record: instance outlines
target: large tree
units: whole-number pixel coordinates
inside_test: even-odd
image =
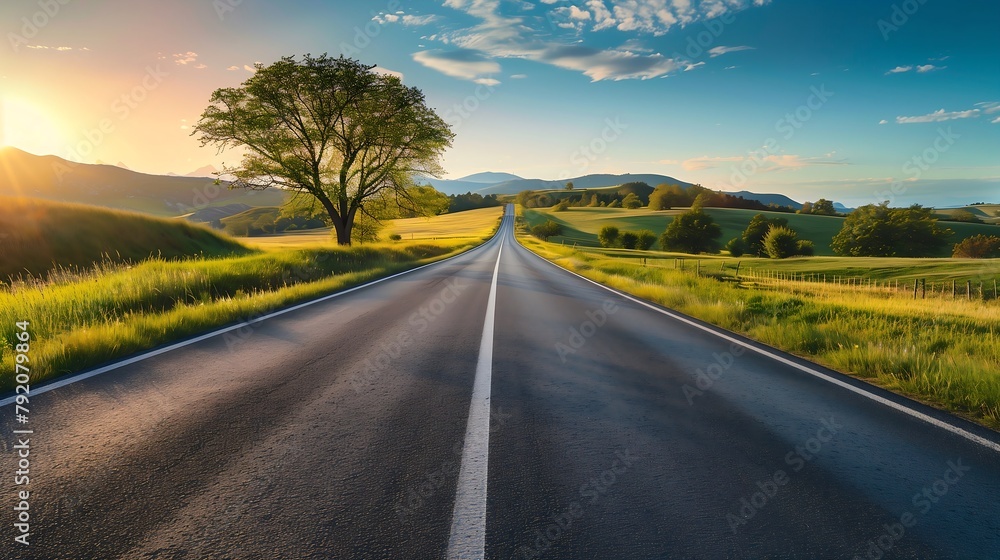
[[[316,57],[308,55],[299,60],[287,56],[269,66],[258,65],[256,74],[239,87],[216,89],[194,130],[203,145],[212,144],[220,148],[242,148],[245,152],[240,167],[224,169],[236,177],[232,187],[253,189],[280,188],[316,198],[333,222],[339,244],[349,245],[355,220],[369,202],[391,202],[404,207],[417,208],[408,189],[414,175],[433,176],[441,174],[440,157],[455,137],[447,124],[427,104],[420,89],[404,86],[398,77],[376,72],[373,67],[345,57],[334,58],[324,55]]]
[[[764,246],[764,240],[769,230],[775,227],[788,227],[788,220],[784,218],[769,218],[763,214],[756,214],[752,218],[747,227],[742,234],[742,238],[747,252],[752,255],[757,256],[767,256],[767,252]]]
[[[721,228],[700,206],[696,206],[689,210],[675,217],[670,223],[660,238],[661,250],[691,253],[718,253],[719,246],[716,240],[721,234]]]
[[[844,221],[842,228],[833,238],[831,246],[835,253],[846,256],[877,256],[922,257],[935,256],[947,244],[947,239],[953,232],[949,229],[939,227],[936,219],[930,209],[915,205],[905,208],[891,208],[885,202],[878,205],[869,205],[863,206],[850,213]]]

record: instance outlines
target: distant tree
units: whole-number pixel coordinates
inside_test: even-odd
[[[815,245],[813,241],[809,240],[798,240],[797,245],[797,249],[796,254],[803,256],[813,256],[815,253]]]
[[[572,190],[574,189],[574,185],[572,181],[570,181],[565,184],[565,189],[568,190]]]
[[[787,219],[781,218],[769,218],[762,214],[756,214],[752,218],[747,227],[742,234],[742,238],[745,244],[746,253],[756,256],[765,256],[766,252],[763,245],[764,238],[771,227],[787,227],[788,223]]]
[[[813,212],[813,203],[808,201],[804,203],[799,211],[800,214],[812,214]]]
[[[617,245],[620,232],[619,233],[619,228],[611,225],[607,225],[602,227],[598,235],[598,239],[602,247],[610,248]]]
[[[545,242],[551,237],[560,235],[562,232],[562,226],[558,223],[550,220],[542,224],[536,225],[531,230],[532,234]]]
[[[637,245],[639,237],[637,233],[629,231],[626,231],[621,233],[620,237],[619,237],[622,248],[627,249],[635,249]]]
[[[697,195],[691,205],[691,208],[696,209],[700,209],[708,207],[714,207],[715,198],[712,192],[702,192]]]
[[[817,215],[822,215],[833,216],[837,214],[836,210],[832,201],[822,198],[813,203],[811,213]]]
[[[661,185],[654,190],[650,195],[649,204],[648,206],[650,210],[658,211],[661,210],[668,210],[671,208],[670,201],[671,200],[669,191],[665,188],[665,185]]]
[[[841,229],[834,237],[831,247],[836,254],[846,256],[887,256],[910,257],[932,256],[945,246],[948,238],[953,232],[949,229],[939,227],[930,209],[917,205],[906,208],[890,208],[887,201],[881,204],[863,206],[848,214]]]
[[[656,242],[657,238],[654,232],[647,230],[641,230],[637,232],[637,240],[635,248],[639,250],[650,250]]]
[[[564,198],[552,206],[552,210],[557,212],[566,211],[570,206],[570,202]]]
[[[721,234],[721,228],[714,221],[712,217],[699,208],[694,208],[675,217],[670,223],[660,238],[660,245],[662,250],[692,253],[713,253],[718,252],[718,244],[716,240]]]
[[[525,190],[518,193],[515,199],[515,203],[525,208],[528,208],[531,201],[534,197],[534,192],[530,190]]]
[[[593,194],[588,205],[590,207],[598,207],[600,204],[600,202],[597,194]]]
[[[949,221],[967,223],[984,223],[981,219],[971,212],[966,210],[956,210],[951,215],[946,218]]]
[[[637,195],[633,193],[629,193],[624,198],[621,203],[622,207],[628,209],[637,209],[642,206],[642,202]]]
[[[466,194],[454,195],[449,195],[449,203],[448,212],[452,213],[481,208],[496,207],[502,205],[495,194],[491,194],[484,196],[477,193],[466,192]]]
[[[685,206],[689,206],[691,201],[687,196],[686,191],[679,185],[660,184],[650,195],[650,200],[649,205],[651,210],[668,210],[673,207]]]
[[[996,236],[989,236],[981,234],[962,239],[964,240],[954,245],[953,254],[953,258],[1000,258],[1000,237]]]
[[[746,250],[746,246],[741,238],[734,238],[729,240],[723,248],[728,251],[732,257],[738,258],[745,254]]]
[[[609,203],[607,207],[612,208],[621,208],[622,206],[621,201],[617,198],[615,199]]]
[[[616,191],[616,194],[620,197],[624,198],[629,194],[635,194],[644,205],[648,204],[649,197],[654,190],[651,186],[644,182],[630,182],[620,185]]]
[[[261,189],[276,188],[315,197],[330,216],[339,245],[350,245],[356,218],[373,199],[407,200],[413,175],[435,176],[441,172],[439,160],[454,138],[449,125],[426,104],[424,94],[418,89],[404,86],[398,77],[376,71],[374,67],[348,58],[306,55],[301,61],[287,56],[268,66],[258,65],[255,73],[239,87],[217,88],[191,134],[199,134],[201,144],[244,150],[241,166],[223,170],[235,176],[233,188]]]

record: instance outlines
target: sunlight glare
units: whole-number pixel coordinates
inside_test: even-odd
[[[12,146],[37,155],[62,155],[66,150],[65,136],[59,124],[48,114],[37,106],[21,98],[5,96],[2,103],[2,121],[0,141],[0,146]]]

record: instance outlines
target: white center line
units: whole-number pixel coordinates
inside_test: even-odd
[[[502,237],[491,285],[476,371],[458,481],[447,555],[448,560],[483,559],[485,554],[487,493],[491,384],[496,297],[499,268],[504,241]]]

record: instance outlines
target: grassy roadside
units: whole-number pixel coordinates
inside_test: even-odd
[[[0,369],[14,372],[14,328],[17,321],[30,321],[31,383],[88,368],[224,325],[251,319],[267,312],[452,256],[481,244],[487,237],[469,237],[432,242],[424,241],[378,244],[349,248],[331,247],[267,252],[223,258],[181,261],[150,260],[134,266],[105,265],[79,276],[55,277],[44,283],[18,285],[0,292]],[[0,393],[13,388],[13,375],[0,377]]]
[[[563,267],[601,283],[679,311],[803,357],[965,417],[995,429],[1000,429],[1000,306],[997,302],[955,301],[946,305],[934,300],[893,300],[851,292],[812,294],[806,282],[800,289],[776,291],[765,287],[696,276],[691,272],[643,265],[590,250],[579,250],[520,234],[518,239],[533,252]]]

